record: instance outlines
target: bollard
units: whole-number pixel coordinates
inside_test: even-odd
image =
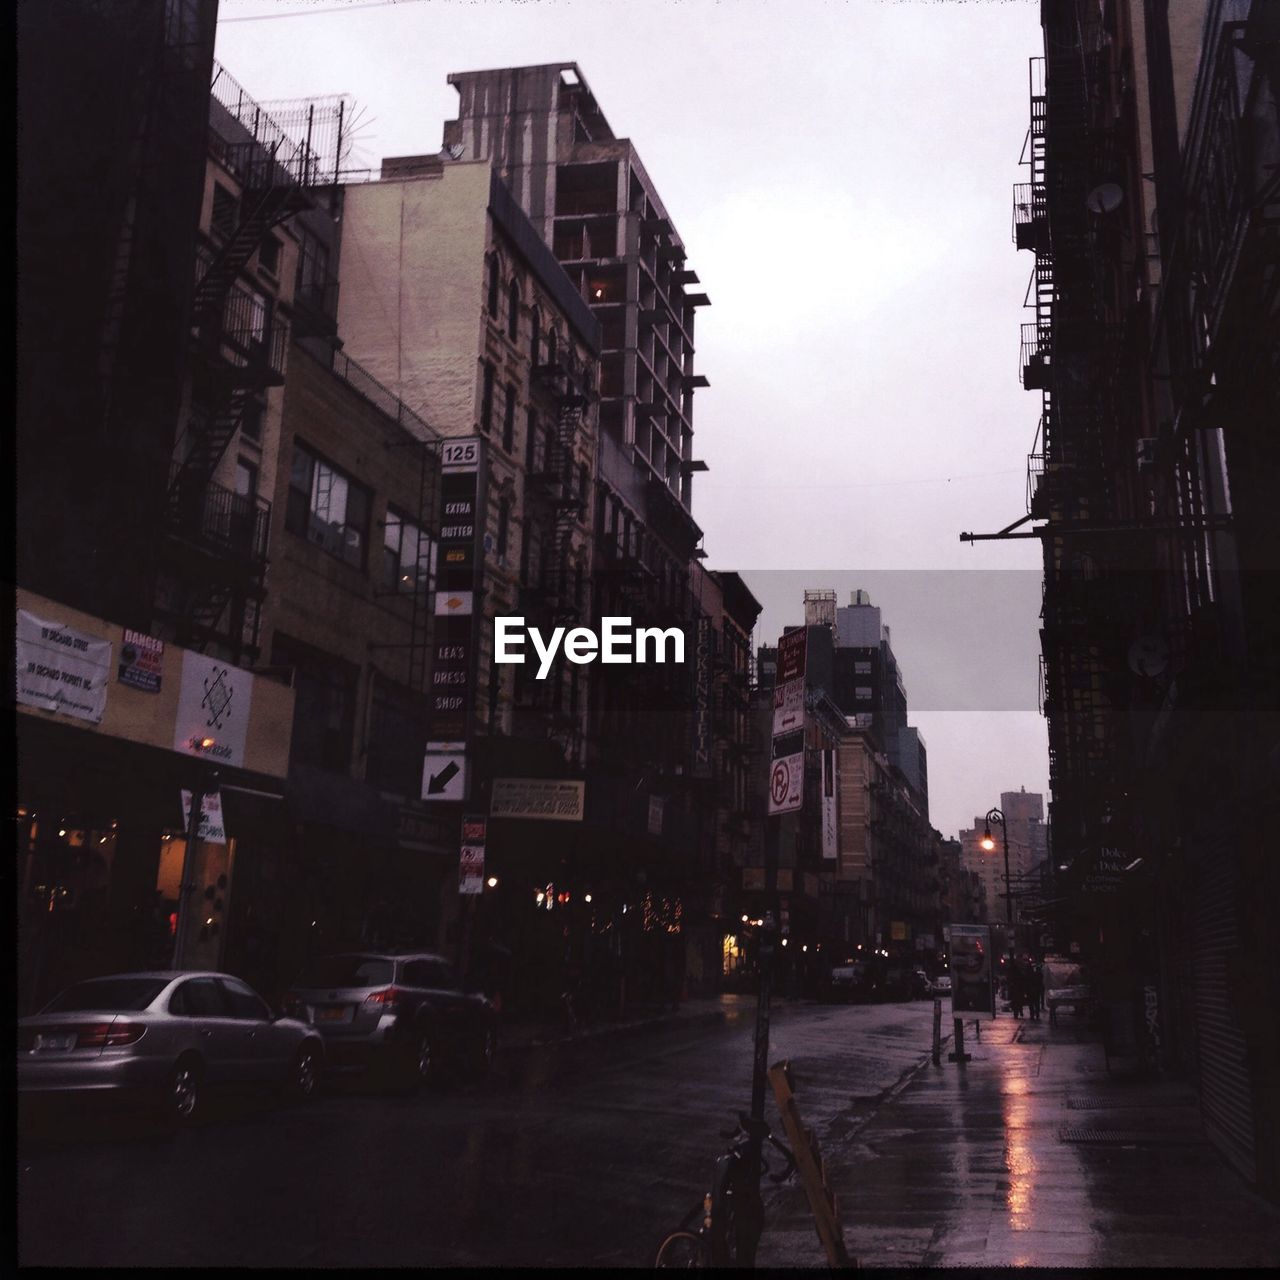
[[[981,1043],[981,1023],[980,1019],[975,1018],[975,1026],[976,1038],[979,1043]]]
[[[964,1052],[964,1042],[963,1019],[957,1016],[954,1020],[955,1050],[948,1055],[948,1061],[964,1063],[970,1060],[970,1056]]]
[[[942,1062],[942,1000],[934,1000],[933,1005],[933,1066],[939,1066]]]

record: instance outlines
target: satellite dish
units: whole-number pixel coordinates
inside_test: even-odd
[[[1169,657],[1168,648],[1164,640],[1158,636],[1145,636],[1137,638],[1131,645],[1128,654],[1128,664],[1135,674],[1151,678],[1159,675],[1167,668]]]
[[[1121,187],[1113,182],[1104,182],[1093,189],[1086,199],[1086,206],[1092,213],[1107,214],[1117,210],[1123,201],[1123,192]]]

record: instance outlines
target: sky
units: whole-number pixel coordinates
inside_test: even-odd
[[[906,679],[910,716],[929,746],[931,822],[949,836],[1019,787],[1049,795],[1046,727],[1037,710],[1040,546],[1036,540],[960,544],[960,531],[991,532],[1026,514],[1025,456],[1032,451],[1040,403],[1017,382],[1019,327],[1032,258],[1011,244],[1011,193],[1028,124],[1028,59],[1041,51],[1037,0],[725,0],[221,0],[217,58],[259,101],[348,93],[358,106],[357,160],[374,168],[384,156],[437,152],[458,103],[448,72],[563,61],[576,61],[616,135],[634,142],[713,305],[698,312],[696,368],[711,384],[696,393],[694,451],[710,468],[694,477],[693,515],[704,531],[708,567],[739,570],[765,607],[755,642],[772,643],[785,625],[802,621],[804,588],[834,588],[842,605],[860,587],[881,607]]]

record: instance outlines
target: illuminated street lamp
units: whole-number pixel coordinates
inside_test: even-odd
[[[996,848],[991,829],[992,822],[997,823],[1001,826],[1005,872],[1006,919],[1009,924],[1013,923],[1012,895],[1007,828],[1005,817],[998,808],[993,808],[986,815],[984,822],[984,833],[980,841],[980,846],[984,851],[991,852]]]

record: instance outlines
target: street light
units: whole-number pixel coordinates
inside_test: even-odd
[[[1006,919],[1011,926],[1013,922],[1012,895],[1007,828],[1005,817],[998,808],[992,808],[986,815],[984,822],[984,833],[979,846],[985,851],[989,852],[996,849],[990,826],[994,822],[1001,826],[1005,870],[1006,896]]]

